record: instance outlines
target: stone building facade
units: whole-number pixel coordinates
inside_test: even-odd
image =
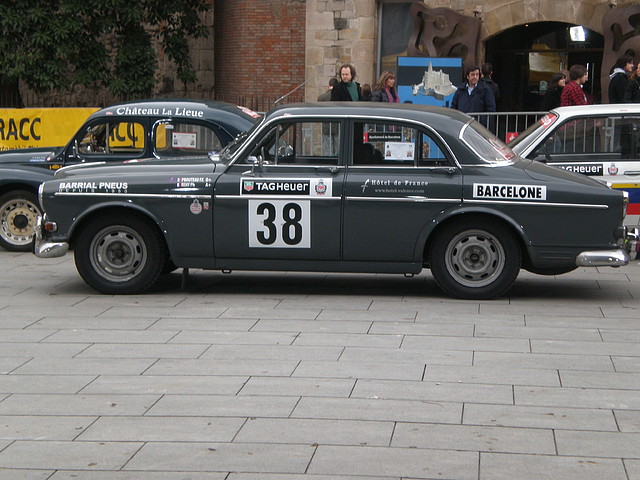
[[[605,38],[610,28],[602,22],[616,10],[640,8],[635,2],[620,0],[571,0],[564,2],[549,0],[428,0],[415,2],[395,0],[210,0],[212,7],[204,18],[210,37],[193,42],[193,63],[198,73],[198,82],[185,87],[174,80],[174,71],[171,63],[161,57],[156,96],[166,96],[217,99],[244,104],[257,110],[267,110],[277,101],[313,101],[325,90],[329,80],[343,62],[356,65],[358,82],[373,84],[381,68],[381,26],[385,8],[420,4],[429,9],[443,9],[479,22],[477,49],[472,55],[477,63],[484,62],[488,50],[499,59],[499,49],[509,47],[496,42],[488,49],[492,41],[506,32],[547,21],[560,25],[581,25]],[[71,105],[103,104],[115,101],[103,92],[83,90],[61,99],[53,95],[39,97],[22,95],[40,106],[48,106],[46,102]],[[640,57],[640,37],[632,32],[640,32],[640,25],[621,23],[625,47],[635,47]],[[609,63],[597,71],[605,83]],[[608,63],[616,52],[612,51],[606,59]]]

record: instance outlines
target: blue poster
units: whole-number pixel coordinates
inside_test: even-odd
[[[397,78],[398,92],[401,102],[449,107],[454,93],[463,80],[462,58],[410,57],[398,57]]]

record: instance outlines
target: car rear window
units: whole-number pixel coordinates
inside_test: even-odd
[[[493,164],[510,163],[515,156],[514,152],[503,142],[476,121],[473,121],[466,125],[462,132],[461,138],[477,155],[478,159],[478,163],[486,163]]]

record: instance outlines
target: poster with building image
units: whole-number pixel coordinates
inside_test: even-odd
[[[448,107],[459,84],[463,82],[462,58],[411,57],[398,57],[397,76],[398,92],[401,102]]]

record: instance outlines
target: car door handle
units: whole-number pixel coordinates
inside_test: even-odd
[[[321,167],[315,167],[315,171],[318,172],[327,172],[333,175],[337,174],[339,172],[339,168],[334,166],[328,167],[330,166],[326,166]]]
[[[625,171],[624,174],[625,175],[637,176],[640,175],[640,171]]]

